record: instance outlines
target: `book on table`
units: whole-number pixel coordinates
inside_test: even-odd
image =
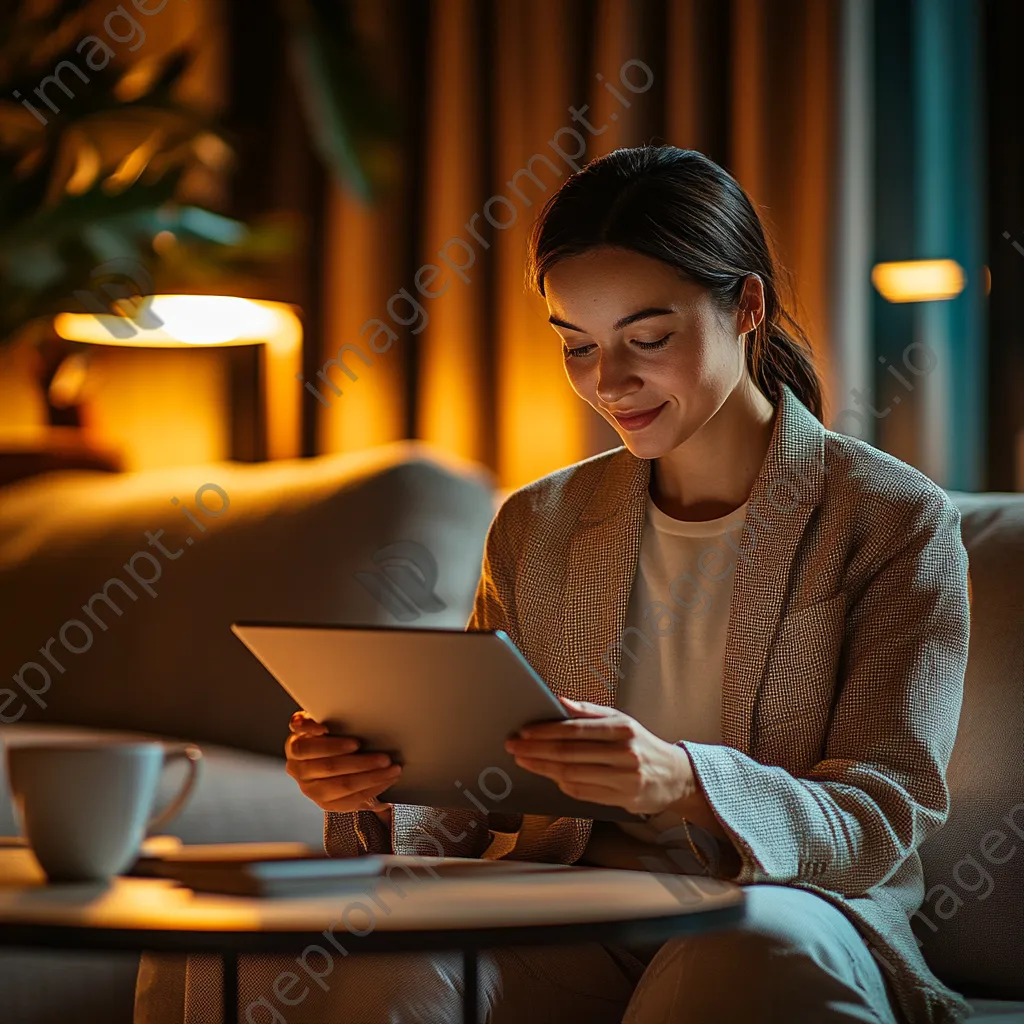
[[[362,890],[370,879],[393,876],[399,885],[409,870],[417,878],[462,876],[487,872],[508,873],[562,869],[566,866],[520,861],[487,861],[476,858],[418,857],[390,854],[375,854],[346,858],[331,858],[321,851],[300,843],[237,843],[233,844],[183,845],[157,855],[140,857],[132,870],[132,875],[172,879],[197,892],[256,897],[300,897]]]

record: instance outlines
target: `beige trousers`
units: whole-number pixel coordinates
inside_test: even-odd
[[[572,946],[503,948],[479,954],[480,1019],[497,1024],[702,1024],[719,1021],[749,1024],[838,1024],[849,1021],[894,1024],[901,1020],[890,1003],[885,977],[851,922],[838,909],[810,892],[776,886],[747,886],[747,921],[733,929],[676,938],[650,947],[608,947],[596,943]],[[453,1024],[461,1021],[461,954],[343,954],[338,953],[329,965],[324,957],[310,958],[304,970],[294,957],[245,957],[239,962],[240,1020],[253,1024]],[[189,957],[185,984],[185,958],[146,956],[141,966],[136,997],[135,1024],[221,1024],[219,963],[212,957]]]

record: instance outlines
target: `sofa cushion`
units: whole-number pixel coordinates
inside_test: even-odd
[[[351,455],[255,465],[216,464],[119,475],[79,472],[57,473],[15,484],[0,490],[0,604],[6,616],[0,636],[0,723],[53,722],[175,735],[278,756],[295,704],[228,629],[234,620],[464,627],[471,611],[485,535],[493,513],[491,481],[485,470],[434,452],[419,442],[402,442]],[[437,569],[429,588],[419,578]]]
[[[911,921],[930,967],[949,985],[968,994],[1024,1000],[1024,957],[1020,954],[1024,933],[1024,495],[951,494],[961,511],[963,540],[969,557],[973,587],[970,647],[960,724],[948,771],[952,808],[946,825],[921,847],[926,879],[925,903]]]

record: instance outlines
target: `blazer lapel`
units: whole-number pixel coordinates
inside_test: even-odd
[[[605,472],[584,510],[570,542],[562,627],[563,661],[570,698],[614,707],[621,652],[620,643],[639,552],[649,475],[649,461],[636,458],[625,449],[605,463]]]
[[[725,653],[722,708],[722,742],[750,755],[753,714],[766,663],[788,595],[790,570],[810,517],[819,501],[823,475],[823,427],[784,385],[769,449],[753,486],[736,557]]]

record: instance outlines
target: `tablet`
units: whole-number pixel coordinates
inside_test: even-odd
[[[622,808],[578,800],[563,793],[553,781],[519,767],[503,744],[527,723],[571,717],[504,631],[368,626],[332,626],[235,622],[232,630],[302,708],[337,735],[352,735],[362,740],[361,751],[386,751],[404,770],[398,781],[379,796],[386,802],[504,813],[565,816],[612,821],[636,821],[640,818]]]

